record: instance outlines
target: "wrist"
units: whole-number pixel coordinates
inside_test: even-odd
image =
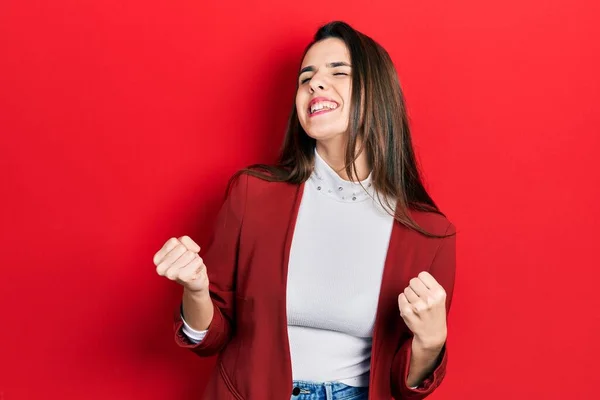
[[[210,294],[208,290],[194,291],[192,291],[186,288],[184,288],[183,296],[186,297],[191,300],[195,303],[203,303],[210,300]]]
[[[434,353],[439,353],[443,348],[446,342],[446,336],[439,338],[432,338],[426,339],[420,338],[415,335],[412,342],[412,347],[413,351],[429,352]]]
[[[214,310],[212,301],[208,291],[198,292],[184,290],[182,301],[182,315],[189,327],[197,331],[203,331],[207,330],[211,323],[214,315]]]

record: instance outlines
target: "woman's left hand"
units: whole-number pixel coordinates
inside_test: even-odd
[[[399,296],[398,299],[400,314],[407,326],[414,334],[413,342],[417,342],[422,348],[429,349],[434,349],[443,347],[447,337],[446,310],[446,293],[443,287],[428,272],[422,271],[417,277],[410,280],[409,285]]]

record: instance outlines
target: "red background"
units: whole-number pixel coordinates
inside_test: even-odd
[[[213,363],[174,346],[170,317],[180,295],[180,287],[155,274],[152,256],[169,237],[187,234],[204,243],[230,173],[249,163],[274,160],[294,95],[295,75],[303,48],[321,22],[344,19],[380,42],[394,58],[407,97],[416,146],[431,194],[459,229],[457,286],[450,321],[450,364],[446,380],[431,399],[586,399],[594,397],[600,345],[597,248],[599,219],[600,49],[600,8],[594,0],[474,1],[295,2],[237,1],[218,6],[201,1],[2,1],[0,5],[0,168],[1,174],[0,399],[197,399]]]

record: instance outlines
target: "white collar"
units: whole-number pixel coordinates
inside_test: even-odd
[[[309,180],[320,193],[342,202],[346,202],[350,203],[362,201],[373,197],[375,192],[372,183],[372,170],[364,181],[356,182],[348,181],[341,178],[325,161],[319,154],[315,147],[314,168]]]

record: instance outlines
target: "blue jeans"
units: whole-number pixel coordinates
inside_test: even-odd
[[[294,380],[293,384],[291,400],[368,400],[368,387],[357,387],[349,386],[339,382],[321,382],[299,381]]]

